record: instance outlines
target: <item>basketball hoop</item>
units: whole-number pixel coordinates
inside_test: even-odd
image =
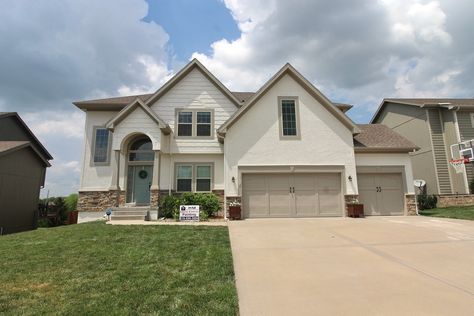
[[[455,169],[456,173],[462,173],[464,170],[463,165],[469,163],[469,158],[461,158],[459,159],[450,159],[449,162],[451,166]]]

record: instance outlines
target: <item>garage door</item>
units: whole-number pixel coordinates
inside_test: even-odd
[[[371,174],[358,174],[359,200],[364,206],[364,213],[367,215],[404,215],[404,202],[402,177],[401,173]]]
[[[253,218],[262,217],[306,217],[329,216],[342,216],[341,174],[335,173],[320,173],[318,174],[244,174],[242,187],[243,195],[243,206],[244,216]]]

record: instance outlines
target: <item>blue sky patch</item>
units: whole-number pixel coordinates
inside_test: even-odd
[[[170,43],[173,52],[179,60],[188,60],[194,51],[209,54],[211,51],[210,45],[214,42],[224,38],[231,41],[240,37],[240,32],[230,12],[225,6],[223,2],[216,0],[147,0],[149,7],[148,15],[144,19],[144,21],[153,21],[162,26],[170,37]]]

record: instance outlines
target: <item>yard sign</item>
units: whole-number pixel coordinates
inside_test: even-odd
[[[199,221],[199,205],[180,205],[180,213],[179,217],[180,221]]]

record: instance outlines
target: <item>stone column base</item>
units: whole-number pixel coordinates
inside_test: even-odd
[[[405,214],[410,215],[416,215],[416,208],[415,195],[413,194],[406,194],[405,197],[405,205],[407,213]]]
[[[154,208],[159,206],[159,203],[160,191],[156,189],[152,189],[151,191],[150,189],[150,207],[152,207]]]

